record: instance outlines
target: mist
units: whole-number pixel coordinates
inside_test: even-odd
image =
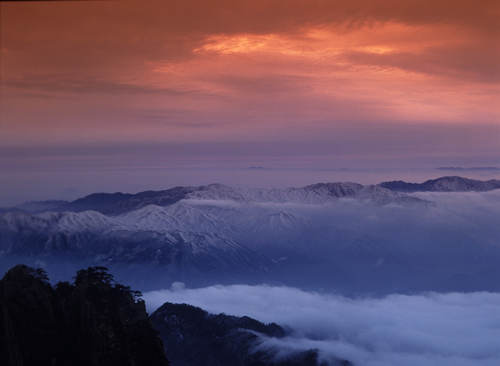
[[[361,298],[353,299],[329,293],[307,292],[295,288],[285,287],[236,285],[232,286],[215,286],[198,289],[186,289],[182,283],[174,283],[170,289],[145,293],[144,298],[150,313],[165,302],[185,303],[200,307],[211,313],[222,313],[239,316],[249,316],[265,323],[273,322],[291,328],[291,335],[283,339],[260,337],[255,350],[274,350],[277,357],[298,350],[319,349],[320,359],[326,362],[337,357],[349,360],[358,366],[424,365],[437,366],[488,366],[498,365],[500,361],[500,294],[484,292],[468,293],[427,293],[416,295],[391,295],[381,298]]]
[[[409,246],[414,250],[427,251],[431,253],[437,249],[456,246],[464,242],[479,249],[481,247],[500,248],[500,228],[497,221],[500,216],[500,189],[487,192],[418,192],[409,195],[426,201],[422,204],[403,204],[391,203],[383,205],[360,199],[344,198],[322,204],[259,202],[244,204],[228,201],[198,200],[192,199],[181,202],[195,207],[206,206],[216,206],[222,208],[230,208],[253,214],[277,213],[283,211],[307,219],[317,227],[325,225],[342,228],[377,237],[397,241],[399,246]]]

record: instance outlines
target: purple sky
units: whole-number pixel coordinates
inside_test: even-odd
[[[238,186],[285,187],[340,180],[374,183],[389,179],[411,179],[415,181],[457,173],[431,170],[441,166],[500,166],[500,6],[497,1],[447,0],[402,2],[394,0],[337,1],[307,0],[241,1],[183,1],[1,2],[0,206],[26,199],[45,199],[58,196],[69,187],[84,193],[99,191],[135,191],[219,182]],[[499,178],[498,172],[465,171],[461,175],[483,179]],[[262,167],[270,169],[243,169],[249,167]]]

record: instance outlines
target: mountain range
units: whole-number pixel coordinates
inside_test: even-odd
[[[498,230],[489,220],[474,221],[451,212],[442,213],[440,203],[408,193],[418,190],[436,192],[482,192],[500,188],[500,181],[479,181],[456,177],[444,177],[422,183],[387,182],[366,186],[355,183],[321,183],[299,188],[279,189],[244,189],[215,184],[197,187],[178,187],[161,191],[148,191],[135,194],[116,193],[112,194],[97,193],[69,202],[51,201],[33,202],[15,207],[0,215],[0,265],[5,268],[21,261],[33,266],[44,266],[54,279],[62,279],[77,268],[89,266],[107,266],[117,275],[141,290],[164,288],[177,280],[193,287],[216,284],[257,283],[283,284],[308,289],[330,289],[344,294],[405,292],[436,290],[498,290],[500,286],[493,278],[499,273],[500,252]],[[431,218],[438,213],[449,220],[445,226],[434,225]]]
[[[489,191],[500,188],[500,180],[494,180],[482,181],[464,178],[456,176],[452,176],[450,177],[445,177],[426,181],[422,183],[408,183],[401,181],[384,182],[379,184],[379,186],[393,191],[406,192],[460,192],[477,191],[475,192]]]

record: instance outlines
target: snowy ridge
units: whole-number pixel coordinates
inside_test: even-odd
[[[359,198],[365,200],[370,200],[375,203],[380,202],[388,203],[391,200],[397,203],[397,199],[405,195],[382,187],[372,186],[364,186],[360,184],[347,182],[345,183],[321,183],[299,188],[277,189],[244,189],[228,187],[220,184],[216,184],[200,187],[199,189],[187,194],[185,200],[200,200],[232,201],[240,203],[288,203],[311,204],[322,204],[328,202],[335,201],[341,198]]]
[[[181,205],[162,207],[151,205],[120,216],[109,217],[94,211],[54,213],[50,212],[34,215],[19,213],[11,213],[0,215],[0,258],[10,255],[47,260],[78,260],[87,265],[100,265],[109,266],[115,264],[123,268],[129,267],[147,269],[157,268],[163,276],[193,276],[198,282],[202,281],[205,273],[216,273],[224,278],[232,278],[231,274],[239,276],[245,273],[267,272],[268,260],[254,250],[243,245],[235,238],[239,233],[238,229],[221,219],[193,208]]]
[[[418,203],[418,199],[403,194],[421,191],[450,192],[461,192],[472,191],[481,192],[500,189],[500,180],[481,181],[454,176],[449,176],[431,180],[419,184],[400,181],[383,182],[377,185],[364,186],[360,184],[348,182],[319,183],[303,187],[283,189],[234,188],[220,184],[212,184],[205,186],[196,186],[176,187],[160,191],[146,191],[135,194],[116,193],[112,194],[103,193],[93,194],[71,202],[53,201],[33,202],[9,208],[0,208],[0,213],[11,212],[26,212],[35,213],[49,209],[56,212],[72,212],[97,211],[109,216],[116,216],[152,205],[166,207],[184,200],[212,200],[221,202],[252,203],[280,203],[321,204],[335,201],[342,198],[352,198],[383,205],[390,204],[406,205]],[[426,202],[420,200],[421,204]]]
[[[115,220],[95,211],[85,211],[80,213],[67,212],[63,213],[55,212],[45,212],[40,214],[8,213],[0,215],[0,231],[3,232],[14,231],[14,232],[22,230],[24,228],[29,228],[35,232],[45,232],[47,233],[60,231],[65,232],[78,232],[87,231],[98,232],[115,227],[119,225]]]
[[[494,179],[486,181],[482,181],[464,178],[457,176],[448,176],[426,181],[420,184],[416,183],[407,183],[403,181],[393,181],[380,183],[378,186],[386,188],[394,191],[407,192],[456,192],[465,192],[472,191],[479,192],[490,191],[496,189],[500,189],[500,181]]]
[[[114,219],[95,211],[84,211],[79,213],[67,212],[62,214],[58,223],[58,229],[69,232],[76,231],[89,231],[94,232],[103,231],[109,229],[116,229],[122,225]]]
[[[449,177],[445,177],[423,183],[426,189],[430,191],[441,192],[454,192],[477,191],[486,191],[500,188],[500,181],[496,180],[492,180],[483,182],[481,181],[463,178],[458,176],[451,176]]]
[[[195,208],[180,204],[176,204],[165,207],[152,205],[114,217],[119,222],[123,225],[138,230],[149,230],[163,232],[174,230],[185,231],[215,233],[213,232],[231,233],[239,230],[234,227],[223,219],[201,211]]]

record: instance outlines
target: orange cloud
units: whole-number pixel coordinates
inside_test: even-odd
[[[348,123],[372,123],[391,121],[397,123],[498,123],[500,116],[498,100],[500,70],[499,23],[499,5],[497,1],[450,0],[359,0],[355,1],[291,0],[187,1],[2,3],[2,66],[3,128],[9,141],[26,141],[26,129],[18,126],[42,126],[36,131],[58,140],[65,138],[133,140],[243,139],[250,136],[262,138],[269,134],[302,134],[304,128],[313,128],[318,136],[326,126]],[[89,127],[83,131],[79,126],[83,123]]]

